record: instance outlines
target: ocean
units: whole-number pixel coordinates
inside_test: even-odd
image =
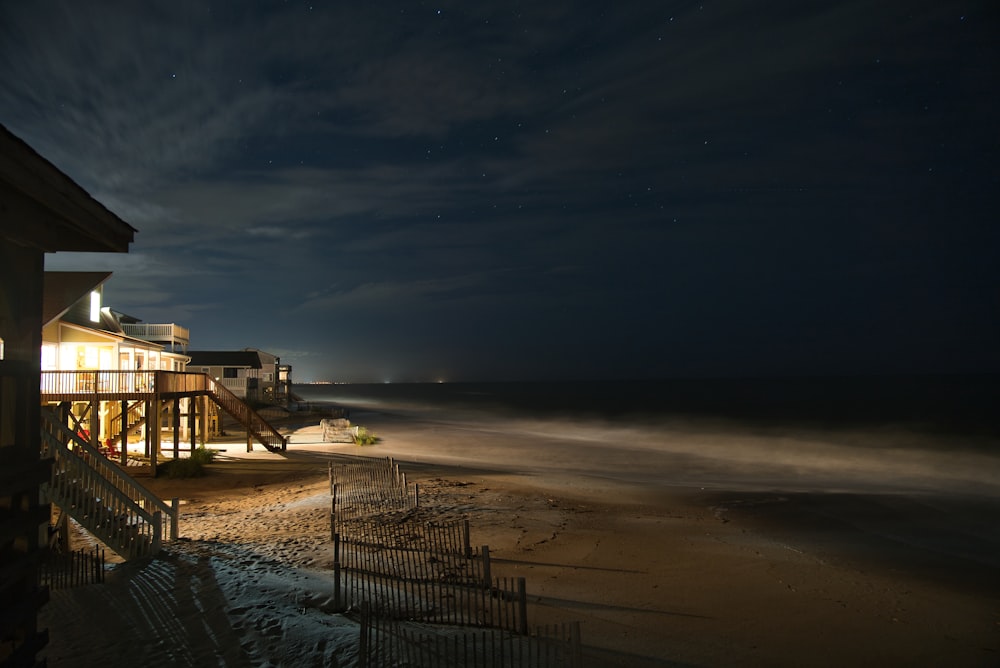
[[[353,423],[372,427],[385,441],[356,453],[371,456],[392,456],[412,467],[425,463],[449,467],[459,476],[473,476],[477,472],[516,476],[550,492],[586,489],[604,497],[669,503],[669,494],[681,488],[703,496],[707,505],[752,513],[767,509],[767,518],[782,517],[817,539],[836,526],[883,542],[946,556],[958,563],[1000,568],[1000,431],[996,375],[892,377],[580,382],[296,385],[293,390],[306,402],[343,407]]]
[[[341,406],[354,424],[404,426],[412,434],[431,434],[447,448],[453,460],[472,460],[502,469],[517,460],[520,473],[530,468],[532,475],[613,480],[620,484],[648,487],[658,484],[704,488],[812,492],[975,494],[1000,499],[1000,425],[997,408],[997,375],[823,378],[577,382],[435,383],[296,385],[292,390],[307,404]]]
[[[894,425],[927,432],[1000,437],[1000,374],[972,375],[768,378],[762,379],[678,379],[674,380],[455,383],[413,383],[296,385],[294,391],[306,401],[334,403],[355,409],[413,413],[462,412],[467,415],[595,420],[647,424],[681,420],[725,420],[753,425],[794,426],[837,429]]]

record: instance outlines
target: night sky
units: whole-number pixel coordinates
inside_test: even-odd
[[[0,3],[0,121],[139,231],[128,256],[49,255],[48,269],[111,270],[105,303],[148,322],[174,322],[191,328],[194,349],[262,348],[293,364],[295,380],[519,380],[1000,371],[1000,132],[998,128],[1000,19],[994,2],[925,1],[485,2],[39,2]]]

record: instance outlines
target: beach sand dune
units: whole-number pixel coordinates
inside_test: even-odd
[[[988,495],[966,496],[942,492],[876,494],[867,486],[845,491],[788,489],[743,484],[703,486],[676,483],[669,470],[654,470],[664,455],[610,445],[553,443],[552,434],[475,430],[467,426],[372,414],[364,416],[381,441],[365,448],[343,443],[322,443],[319,425],[296,428],[285,456],[259,451],[241,454],[238,442],[200,479],[149,481],[164,498],[182,498],[181,536],[156,560],[116,567],[105,584],[54,592],[42,618],[52,636],[45,654],[51,666],[166,665],[352,665],[356,660],[357,626],[332,611],[328,462],[332,456],[391,456],[420,488],[422,511],[434,517],[469,519],[473,545],[489,545],[496,574],[526,577],[531,625],[580,620],[587,666],[748,665],[922,665],[987,666],[1000,664],[1000,594],[997,499]]]

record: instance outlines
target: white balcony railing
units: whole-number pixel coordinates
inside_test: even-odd
[[[244,377],[238,378],[223,378],[217,379],[217,382],[238,397],[243,398],[247,397],[248,378]]]
[[[190,333],[188,329],[172,323],[168,324],[136,323],[124,323],[122,327],[125,334],[129,336],[155,342],[167,342],[187,346],[190,339]]]

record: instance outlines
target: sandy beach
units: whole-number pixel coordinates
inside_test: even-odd
[[[525,422],[491,428],[480,423],[425,420],[372,412],[354,416],[381,437],[374,446],[323,442],[317,420],[288,421],[288,453],[246,452],[236,433],[204,478],[147,480],[163,498],[181,498],[181,536],[152,562],[116,566],[104,584],[54,592],[41,621],[51,629],[46,657],[50,666],[167,665],[202,666],[353,665],[357,627],[331,610],[329,571],[332,562],[327,464],[332,456],[392,457],[420,488],[421,506],[435,516],[469,518],[474,545],[489,545],[497,574],[526,577],[531,625],[579,620],[587,666],[775,666],[910,665],[993,666],[1000,663],[1000,506],[994,458],[967,452],[946,477],[948,485],[915,484],[941,466],[931,455],[918,466],[900,467],[893,479],[900,482],[877,493],[872,482],[883,463],[855,459],[827,475],[823,466],[796,460],[790,455],[726,470],[636,441],[624,442],[592,426],[557,439]],[[787,435],[752,433],[774,453],[795,451]],[[705,428],[677,432],[724,448],[727,436]],[[795,470],[799,486],[787,484],[789,470]]]

